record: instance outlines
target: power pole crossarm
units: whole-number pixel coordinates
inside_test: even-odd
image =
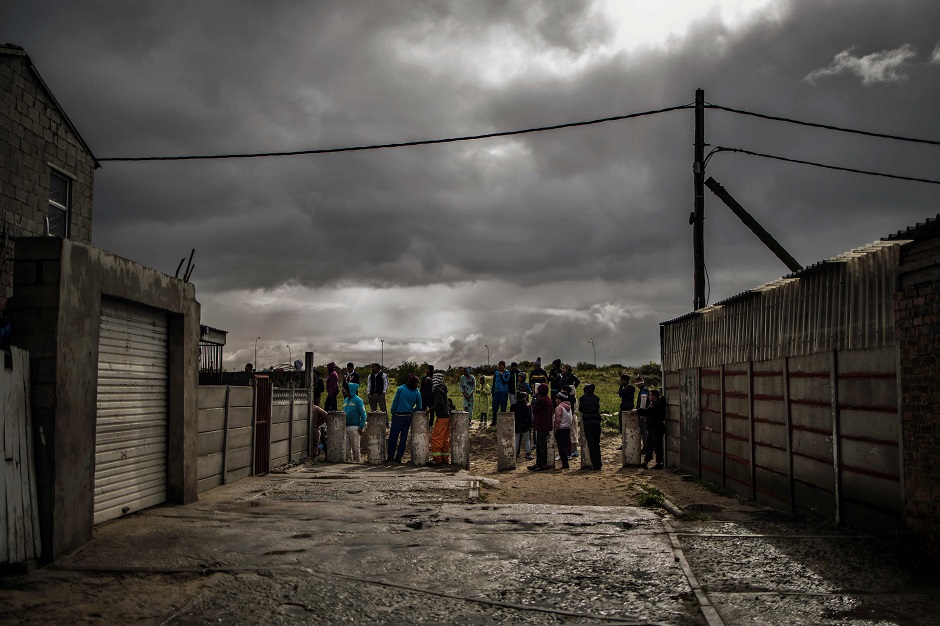
[[[734,212],[741,220],[792,272],[797,272],[803,268],[757,221],[713,178],[709,177],[705,182],[706,186]]]

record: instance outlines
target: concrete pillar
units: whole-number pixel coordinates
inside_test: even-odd
[[[638,414],[626,410],[621,413],[622,437],[622,467],[634,466],[638,466],[642,463],[641,452],[641,440]]]
[[[328,413],[327,423],[327,438],[326,461],[336,463],[345,461],[346,435],[345,412],[339,411],[332,411]]]
[[[547,467],[553,469],[556,467],[557,445],[555,439],[554,432],[550,430],[547,434]]]
[[[429,453],[429,444],[428,415],[424,410],[414,412],[409,434],[411,459],[412,464],[419,466],[426,464]]]
[[[579,456],[581,463],[580,465],[581,469],[589,469],[593,467],[590,449],[587,443],[584,426],[584,419],[579,419],[579,440],[580,444]]]
[[[514,470],[516,466],[515,431],[515,414],[507,412],[499,412],[497,416],[497,427],[496,434],[498,471]]]
[[[451,465],[456,465],[465,469],[469,469],[470,465],[469,415],[469,413],[460,411],[451,413],[450,421],[451,437],[451,452],[450,461]]]
[[[386,412],[369,412],[367,415],[367,444],[368,464],[375,465],[386,463],[387,458]]]

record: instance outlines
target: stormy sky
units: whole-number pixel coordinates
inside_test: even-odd
[[[306,150],[463,136],[582,121],[692,103],[699,87],[709,103],[766,114],[906,136],[940,139],[940,5],[934,0],[543,1],[219,2],[31,1],[2,3],[0,40],[23,46],[97,158]],[[107,162],[96,172],[93,245],[170,274],[195,247],[194,282],[204,324],[227,330],[226,365],[237,370],[253,359],[256,336],[260,368],[314,350],[316,362],[379,361],[381,342],[387,366],[410,360],[443,366],[486,363],[488,344],[491,359],[593,361],[592,337],[599,363],[637,364],[659,359],[658,324],[692,309],[693,112],[684,110],[630,120],[480,141],[337,154],[231,160],[127,163]],[[721,152],[708,161],[707,174],[720,181],[804,266],[869,242],[940,213],[940,185],[891,180]],[[708,144],[940,181],[940,147],[856,136],[708,110],[704,127]],[[707,189],[705,249],[711,303],[789,272]]]

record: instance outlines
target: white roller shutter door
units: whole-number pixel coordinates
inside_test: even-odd
[[[167,334],[166,313],[123,302],[102,300],[99,342],[95,461],[94,524],[99,523],[164,502],[167,488]]]

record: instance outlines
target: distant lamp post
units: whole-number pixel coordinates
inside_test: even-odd
[[[592,346],[594,357],[594,363],[595,369],[597,368],[597,364],[596,349],[593,339],[594,338],[590,338],[587,343],[591,344]]]
[[[490,362],[490,351],[488,345],[485,344],[484,347],[486,348],[487,352],[487,365],[489,368]]]
[[[381,360],[380,365],[381,363],[382,368],[384,368],[384,343],[385,343],[383,339],[380,339],[381,345]]]
[[[286,346],[289,352],[289,363],[292,367],[293,364],[291,352],[291,349],[289,345]]]
[[[259,369],[258,365],[257,356],[257,348],[258,340],[260,340],[260,337],[257,337],[255,341],[254,355],[254,359],[253,366],[255,370]]]

